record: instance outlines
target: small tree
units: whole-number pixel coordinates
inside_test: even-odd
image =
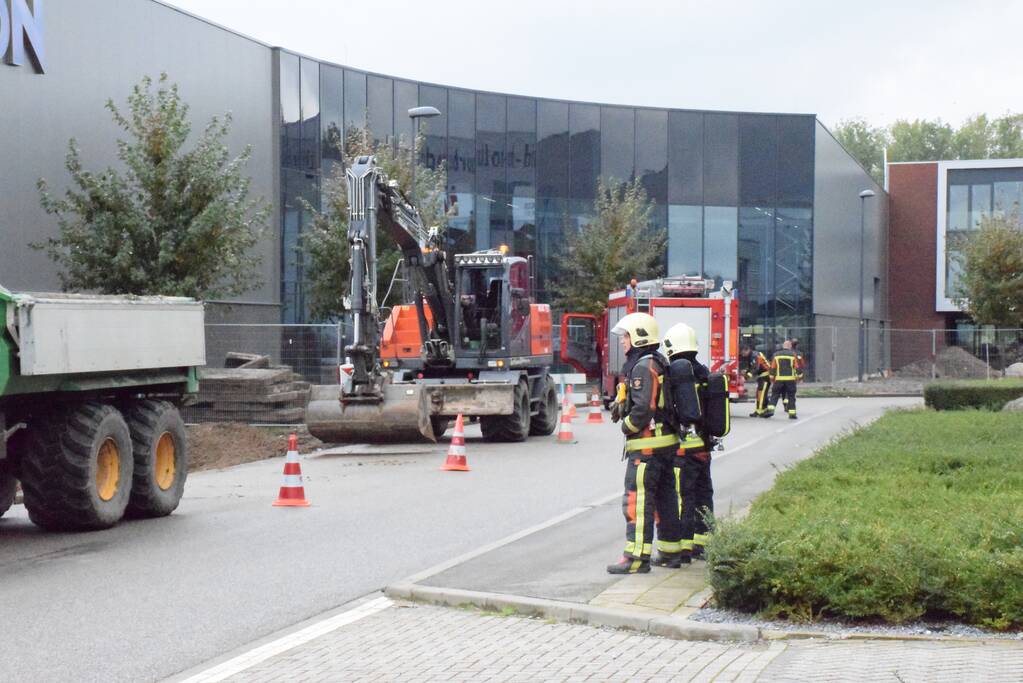
[[[321,320],[336,318],[344,311],[344,298],[349,294],[350,272],[348,260],[348,202],[344,168],[339,166],[324,183],[324,204],[320,212],[306,206],[313,216],[312,222],[304,231],[298,253],[285,257],[302,258],[306,291],[312,317]],[[411,186],[412,152],[406,139],[400,139],[396,151],[390,143],[377,143],[367,129],[350,129],[344,141],[344,159],[369,154],[375,155],[381,169],[403,189]],[[442,231],[446,226],[446,172],[442,163],[436,170],[417,165],[416,176],[416,201],[424,226],[438,226]],[[377,273],[381,298],[385,294],[401,255],[392,238],[381,231],[377,236]],[[340,131],[333,130],[326,144],[341,146]],[[415,140],[415,153],[417,160],[425,138],[421,135]]]
[[[652,228],[649,223],[653,207],[639,179],[629,183],[601,179],[598,183],[594,220],[572,234],[566,234],[564,254],[554,259],[559,271],[551,283],[556,306],[563,311],[598,313],[606,306],[608,293],[623,286],[633,278],[642,279],[663,275],[667,231]]]
[[[38,180],[43,208],[58,219],[59,236],[30,246],[44,250],[61,268],[60,277],[63,290],[92,290],[107,294],[178,295],[206,299],[238,295],[262,283],[256,271],[261,260],[250,252],[264,229],[269,208],[263,201],[249,199],[250,178],[243,173],[251,153],[250,147],[233,159],[223,141],[230,129],[231,114],[210,120],[191,151],[183,149],[191,133],[187,105],[182,102],[177,89],[163,73],[155,94],[149,76],[133,88],[125,114],[110,99],[105,105],[128,138],[116,141],[124,173],[110,168],[98,173],[85,170],[76,141],[71,139],[65,165],[73,183],[60,200],[51,195],[46,179]]]
[[[956,302],[979,323],[1012,328],[1023,327],[1023,233],[1017,213],[984,217],[977,230],[959,239],[953,246],[955,258],[962,272],[955,293]]]

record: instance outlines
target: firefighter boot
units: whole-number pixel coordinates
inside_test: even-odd
[[[646,573],[650,572],[650,561],[637,559],[624,555],[618,563],[607,566],[607,572],[611,574],[625,574]]]
[[[682,552],[659,552],[657,556],[651,561],[651,565],[673,569],[680,568],[682,563]]]

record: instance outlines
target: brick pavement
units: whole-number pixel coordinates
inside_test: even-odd
[[[1010,642],[836,641],[815,640],[730,643],[676,641],[638,633],[434,606],[398,603],[391,607],[280,654],[228,679],[238,683],[268,683],[281,680],[312,681],[566,681],[730,681],[734,682],[845,681],[885,681],[893,683],[960,681],[1023,681],[1023,644]]]

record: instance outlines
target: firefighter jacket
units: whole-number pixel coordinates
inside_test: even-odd
[[[794,381],[802,378],[802,364],[794,352],[788,349],[780,349],[774,353],[771,364],[770,375],[773,381]]]
[[[749,378],[757,378],[768,377],[771,369],[771,364],[763,353],[759,351],[753,351],[750,356],[747,369],[745,375]]]
[[[677,448],[679,437],[671,426],[665,409],[664,380],[666,361],[657,351],[657,346],[652,345],[629,350],[623,370],[626,386],[626,398],[623,408],[622,430],[626,437],[625,453],[652,454],[655,449]]]

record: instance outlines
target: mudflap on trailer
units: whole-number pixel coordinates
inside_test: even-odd
[[[306,410],[306,424],[311,434],[325,443],[395,443],[421,441],[437,442],[431,424],[427,393],[424,386],[417,384],[388,384],[383,384],[381,400],[374,402],[340,402],[340,385],[313,385],[309,404]]]

